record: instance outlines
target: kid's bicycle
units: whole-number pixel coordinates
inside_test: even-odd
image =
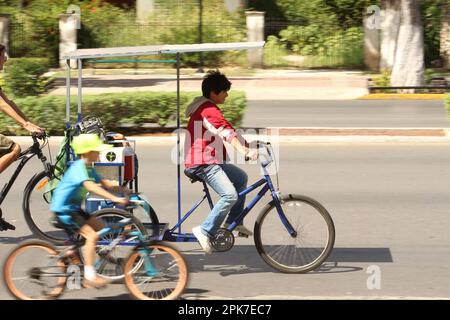
[[[188,270],[184,259],[176,249],[162,242],[150,240],[139,231],[132,228],[132,218],[124,218],[116,223],[108,225],[103,229],[99,231],[99,237],[103,239],[109,237],[113,239],[104,246],[100,246],[97,252],[99,257],[95,266],[99,275],[104,276],[109,268],[113,269],[113,274],[124,277],[126,286],[133,297],[137,299],[149,300],[176,299],[183,293],[188,281]],[[46,299],[54,299],[60,296],[66,288],[74,289],[83,277],[83,266],[81,249],[85,241],[68,229],[70,236],[69,241],[70,245],[61,250],[56,249],[52,244],[39,240],[33,240],[20,243],[8,256],[3,267],[3,276],[4,282],[10,293],[16,298],[25,300]],[[122,242],[132,238],[136,239],[133,246],[134,248],[126,259],[118,259],[114,254],[116,247]],[[67,225],[71,222],[71,216],[61,216]]]

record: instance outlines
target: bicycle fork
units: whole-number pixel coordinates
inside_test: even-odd
[[[282,201],[279,192],[276,191],[273,185],[269,175],[267,174],[265,178],[269,187],[278,215],[281,221],[292,238],[296,238],[297,237],[297,233],[292,225],[287,218],[281,206]]]

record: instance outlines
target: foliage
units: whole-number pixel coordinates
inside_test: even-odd
[[[5,74],[4,79],[6,91],[16,97],[22,97],[39,95],[45,91],[46,80],[41,77],[48,70],[48,60],[44,58],[15,58],[9,60],[5,67]]]
[[[284,58],[288,53],[285,47],[285,44],[281,43],[281,42],[276,36],[270,35],[267,39],[266,43],[264,47],[264,66],[269,67],[281,67],[288,66],[288,62]]]
[[[306,24],[327,25],[332,25],[336,27],[343,28],[358,27],[362,25],[362,13],[371,5],[379,5],[380,1],[376,0],[310,0],[306,1],[302,0],[249,0],[249,7],[257,10],[266,11],[270,11],[266,16],[283,20],[294,21],[306,21]]]
[[[377,77],[373,79],[373,82],[375,86],[385,87],[387,86],[391,86],[391,70],[387,69],[383,69],[382,71],[381,69],[381,74]]]
[[[98,115],[108,130],[118,130],[125,133],[126,129],[122,125],[133,124],[134,129],[145,123],[156,123],[162,127],[175,124],[176,116],[176,93],[134,92],[126,93],[91,95],[84,95],[83,100],[83,115]],[[44,96],[42,97],[29,97],[14,100],[16,103],[32,122],[44,127],[51,134],[62,135],[65,127],[65,97],[57,96]],[[220,106],[224,115],[234,126],[238,127],[243,117],[246,104],[245,92],[231,91],[226,103]],[[2,115],[0,122],[4,134],[28,134],[10,118]],[[182,124],[186,124],[187,120],[184,115],[187,105],[199,94],[190,92],[182,92],[180,99],[180,120]],[[72,98],[71,103],[71,110],[76,110],[77,98]],[[75,114],[72,114],[71,122],[76,122]]]
[[[363,50],[362,45],[363,33],[361,29],[354,27],[344,30],[329,31],[325,33],[322,28],[316,25],[309,25],[307,26],[290,26],[280,32],[280,38],[278,42],[282,44],[282,48],[287,49],[298,55],[308,57],[304,66],[312,67],[337,66],[357,67],[362,65]],[[276,42],[272,39],[271,46]]]
[[[440,58],[440,40],[441,18],[442,12],[441,7],[443,3],[448,0],[425,0],[421,2],[421,9],[424,31],[424,45],[425,61],[427,65],[432,65],[432,62]]]
[[[59,64],[59,31],[58,18],[60,14],[66,13],[70,4],[79,6],[81,11],[81,28],[78,32],[78,44],[80,48],[107,47],[162,44],[191,43],[199,43],[199,16],[198,1],[159,0],[155,2],[155,13],[150,16],[147,23],[136,22],[135,11],[114,6],[102,0],[85,1],[77,0],[35,0],[25,1],[26,5],[21,9],[17,1],[0,0],[0,4],[8,5],[8,12],[12,12],[11,47],[11,52],[15,57],[34,56],[48,57],[52,66],[56,68]],[[226,10],[223,0],[204,1],[204,8],[202,18],[203,23],[202,42],[237,42],[245,40],[246,33],[244,11],[240,10],[231,13]],[[204,66],[214,67],[236,61],[245,64],[246,51],[228,52],[221,51],[215,52],[184,54],[181,57],[182,66],[198,66],[201,54]],[[157,57],[152,55],[151,59],[173,59],[173,55]]]

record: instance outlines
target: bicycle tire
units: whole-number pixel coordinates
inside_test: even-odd
[[[96,263],[96,266],[100,266],[104,268],[108,265],[104,264],[109,262],[109,265],[112,269],[96,270],[99,276],[114,282],[120,281],[124,278],[123,267],[122,263],[125,264],[126,259],[129,255],[129,251],[135,246],[125,246],[117,245],[113,250],[112,254],[116,254],[113,258],[118,261],[111,261],[111,259],[104,259],[100,258]],[[131,225],[139,231],[144,237],[148,237],[148,231],[137,218],[130,214],[125,210],[112,208],[106,208],[94,212],[93,216],[107,224],[107,217],[115,217],[113,223],[126,218],[131,218],[132,220]],[[115,239],[111,234],[107,234],[102,240],[111,241]],[[84,262],[82,252],[78,252],[80,257]],[[103,248],[97,245],[97,253]],[[111,258],[111,252],[107,257]],[[126,249],[130,248],[130,250]]]
[[[320,203],[313,199],[305,196],[290,194],[281,198],[281,205],[286,216],[297,233],[295,237],[289,235],[278,214],[274,201],[272,201],[265,206],[260,213],[255,223],[254,232],[254,237],[255,245],[259,254],[268,265],[284,273],[305,273],[319,267],[328,257],[333,249],[335,238],[335,229],[333,221],[329,213]],[[321,238],[317,241],[311,241],[309,244],[307,237],[317,235]],[[305,261],[299,263],[293,262],[294,258],[298,258]],[[287,244],[280,244],[287,239]],[[293,214],[291,207],[295,207]],[[284,263],[283,259],[290,261]],[[317,256],[312,255],[317,252]],[[300,207],[302,211],[300,216]]]
[[[67,235],[64,229],[57,228],[51,223],[54,219],[54,215],[50,210],[49,201],[46,200],[44,192],[46,183],[49,181],[50,177],[46,171],[42,171],[31,178],[24,191],[23,205],[22,203],[25,220],[31,231],[39,238],[45,241],[48,241],[58,246],[63,245],[67,239]],[[42,201],[42,203],[38,203],[36,202]]]
[[[22,278],[27,278],[27,275],[31,279],[33,276],[33,284],[36,284],[40,278],[36,280],[36,277],[40,277],[41,268],[35,266],[28,270],[27,268],[26,276],[21,277],[17,277],[13,271],[17,258],[24,252],[30,249],[34,249],[39,248],[46,253],[46,257],[52,256],[56,259],[58,251],[50,243],[38,240],[32,240],[30,241],[26,241],[20,244],[10,252],[6,259],[3,270],[3,276],[4,282],[8,290],[15,298],[23,300],[46,300],[55,299],[63,293],[67,282],[67,268],[65,264],[62,260],[57,259],[57,263],[54,267],[59,269],[64,276],[59,277],[55,277],[52,271],[51,279],[57,279],[57,283],[49,294],[36,297],[33,297],[23,292],[26,287],[25,285],[17,286],[14,280]],[[25,261],[26,265],[33,263],[37,263],[37,259],[33,259],[32,261]],[[17,262],[23,268],[24,263]],[[42,293],[40,286],[38,292]],[[48,265],[46,268],[50,268]]]
[[[173,300],[179,298],[183,293],[188,283],[188,269],[185,260],[179,251],[165,243],[159,242],[153,242],[145,244],[147,250],[146,254],[150,254],[151,266],[152,272],[158,272],[155,274],[148,274],[150,270],[135,270],[136,260],[140,259],[145,261],[145,258],[142,258],[142,250],[136,250],[130,254],[125,265],[125,283],[130,293],[135,299],[144,300]],[[148,289],[153,288],[151,292],[144,291],[138,287],[137,278],[140,284],[146,283],[145,288]],[[148,263],[144,263],[140,266],[146,269],[149,267]],[[166,257],[171,260],[167,263],[163,263]],[[160,289],[153,289],[159,286],[163,287]],[[163,257],[164,253],[168,254]],[[174,268],[175,264],[177,268]]]

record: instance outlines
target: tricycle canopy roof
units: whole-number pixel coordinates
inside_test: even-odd
[[[151,55],[156,54],[171,54],[193,52],[220,51],[229,50],[241,50],[261,48],[265,45],[263,40],[258,42],[247,42],[225,43],[213,43],[191,44],[159,45],[143,46],[121,47],[105,48],[81,49],[71,52],[66,53],[63,57],[63,59],[82,59],[103,58],[125,56]]]
[[[176,54],[177,86],[177,128],[180,128],[180,54],[184,53],[233,50],[242,50],[263,48],[265,41],[258,41],[256,42],[215,43],[160,45],[142,46],[103,48],[81,49],[67,53],[61,58],[66,60],[66,125],[70,126],[70,60],[77,60],[78,70],[78,122],[81,121],[82,91],[82,65],[81,60],[103,58],[161,54]],[[178,221],[181,221],[181,194],[180,171],[180,133],[177,129],[177,156],[178,208]],[[181,224],[177,229],[181,234]]]

